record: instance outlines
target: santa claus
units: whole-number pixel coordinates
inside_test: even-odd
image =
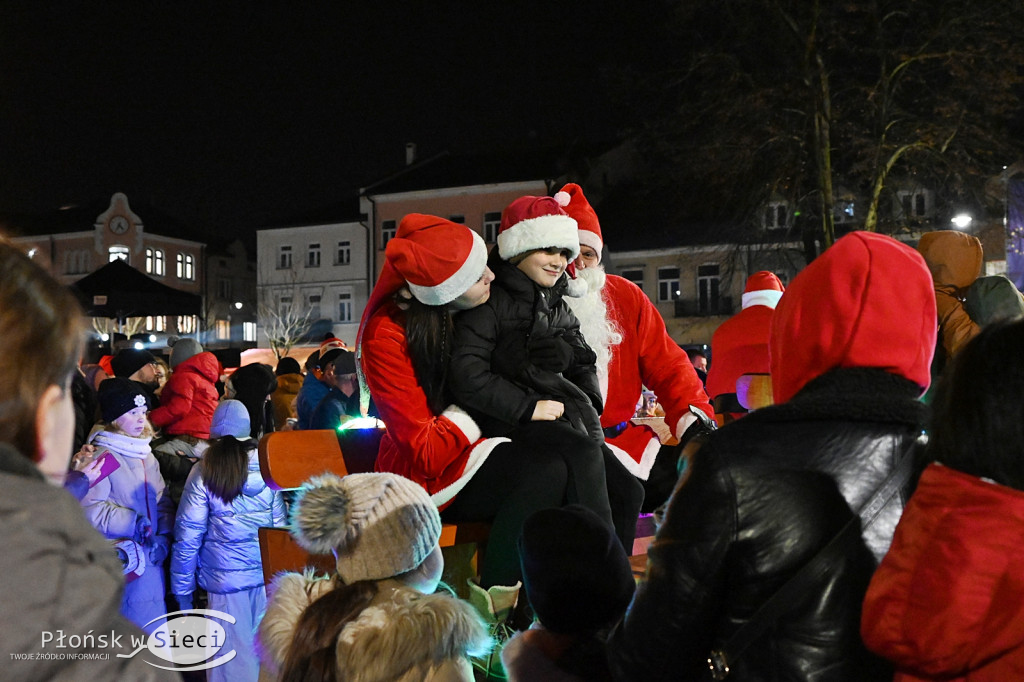
[[[581,252],[575,263],[577,281],[585,282],[586,286],[577,285],[566,299],[579,321],[586,341],[596,353],[600,384],[605,401],[601,421],[607,445],[628,470],[644,482],[648,494],[643,508],[650,509],[664,502],[674,485],[680,446],[662,448],[659,438],[649,426],[631,423],[635,408],[644,386],[654,392],[665,411],[665,419],[675,436],[685,443],[687,430],[698,421],[697,410],[710,421],[715,416],[703,387],[686,353],[668,334],[663,320],[655,307],[639,287],[622,277],[605,273],[600,259],[604,244],[598,218],[578,185],[570,182],[555,197],[577,222]]]

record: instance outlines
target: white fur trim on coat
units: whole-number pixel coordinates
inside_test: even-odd
[[[455,404],[449,406],[443,411],[441,416],[445,417],[454,423],[458,428],[466,437],[468,441],[473,442],[477,440],[481,437],[481,430],[471,416]]]
[[[502,443],[510,442],[510,439],[494,437],[486,439],[476,444],[471,451],[465,468],[460,477],[445,487],[431,495],[431,500],[439,507],[449,502],[462,490],[483,464],[494,448]]]
[[[679,420],[673,433],[677,439],[681,439],[683,434],[690,425],[697,421],[697,417],[687,410]]]
[[[654,435],[646,446],[639,462],[633,459],[628,452],[606,440],[606,445],[627,470],[636,477],[642,480],[646,481],[648,478],[661,446],[659,439]]]
[[[569,260],[576,260],[580,251],[577,221],[565,215],[552,214],[531,218],[521,221],[499,233],[497,243],[500,256],[504,261],[529,251],[554,247],[570,249],[571,253]]]
[[[410,292],[421,302],[427,305],[435,306],[446,305],[465,293],[474,284],[480,279],[484,272],[488,255],[486,246],[482,238],[474,231],[472,235],[473,241],[470,253],[458,270],[445,280],[434,286],[423,286],[407,282]]]
[[[784,292],[773,290],[760,290],[743,293],[741,299],[742,310],[755,305],[762,305],[775,309]]]

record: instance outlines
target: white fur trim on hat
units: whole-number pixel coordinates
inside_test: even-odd
[[[407,282],[410,291],[421,303],[434,306],[446,305],[465,293],[474,284],[479,280],[485,269],[488,255],[486,245],[478,233],[472,232],[473,243],[469,255],[457,271],[447,279],[435,286],[423,286]]]
[[[504,260],[508,260],[518,255],[534,250],[550,248],[565,248],[571,251],[569,260],[575,260],[579,254],[578,223],[572,218],[565,215],[551,214],[523,220],[498,233],[497,242],[500,257]]]
[[[591,247],[596,251],[599,264],[600,262],[603,246],[603,240],[595,232],[588,230],[580,229],[578,232],[578,238],[581,245],[585,245]]]
[[[760,290],[743,293],[741,299],[741,305],[743,309],[756,305],[763,305],[774,309],[783,295],[783,291],[771,290]]]

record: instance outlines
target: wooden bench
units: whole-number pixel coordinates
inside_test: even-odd
[[[311,477],[325,473],[333,473],[339,476],[372,471],[383,429],[353,429],[337,432],[330,430],[312,430],[273,432],[263,437],[259,445],[259,458],[261,473],[268,486],[277,490],[295,490]],[[286,528],[263,527],[258,530],[264,579],[268,584],[274,575],[283,571],[298,571],[308,566],[322,572],[333,573],[335,565],[334,556],[327,554],[311,554],[298,545]],[[459,524],[443,524],[439,543],[442,548],[463,544],[485,542],[489,532],[489,525],[482,523],[463,523]]]
[[[297,489],[311,477],[328,472],[341,476],[372,471],[383,429],[354,429],[345,431],[319,430],[289,431],[269,433],[259,443],[259,462],[262,475],[270,488],[283,491]],[[298,571],[310,566],[320,572],[333,573],[335,562],[333,555],[311,554],[301,548],[285,527],[263,527],[258,530],[264,579],[268,584],[273,576],[283,571]],[[439,543],[443,550],[453,550],[458,547],[467,547],[470,551],[460,559],[472,565],[471,571],[479,561],[478,551],[489,535],[489,526],[484,523],[443,524]],[[632,553],[636,556],[646,555],[647,547],[655,534],[652,515],[642,515],[639,519]]]

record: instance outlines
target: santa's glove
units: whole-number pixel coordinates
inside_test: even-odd
[[[179,610],[185,611],[193,609],[193,594],[189,593],[184,595],[175,595]]]
[[[691,405],[688,411],[695,416],[696,420],[686,428],[680,438],[680,444],[685,446],[689,442],[697,437],[701,437],[705,438],[718,428],[715,423],[701,410]]]
[[[145,545],[153,534],[152,525],[148,517],[139,515],[136,520],[133,538],[135,542],[139,543],[141,545]]]
[[[152,544],[147,552],[151,565],[158,565],[162,563],[167,556],[169,551],[169,542],[166,536],[160,535],[152,538]]]
[[[568,369],[573,358],[573,349],[568,343],[559,337],[551,337],[537,340],[529,346],[529,358],[531,363],[541,369],[555,373],[560,373]]]

